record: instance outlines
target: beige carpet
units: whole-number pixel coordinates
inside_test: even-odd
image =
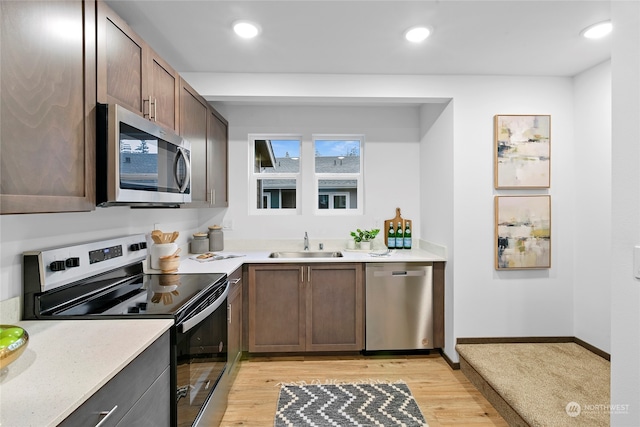
[[[490,395],[494,390],[515,413],[513,417],[503,415],[511,425],[528,425],[537,427],[566,426],[595,426],[600,427],[609,425],[610,383],[610,362],[575,343],[535,343],[531,344],[519,343],[507,344],[459,344],[455,347],[462,359],[461,364],[463,371],[468,376],[464,369],[465,362],[480,376],[487,382]],[[502,413],[499,402],[495,409]],[[470,377],[471,381],[479,388],[475,381]]]

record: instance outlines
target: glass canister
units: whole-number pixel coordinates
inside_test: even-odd
[[[208,226],[209,230],[209,251],[223,251],[224,247],[224,239],[223,234],[222,227],[218,225]]]
[[[207,233],[201,232],[203,233],[194,233],[193,238],[190,243],[190,252],[196,254],[200,254],[209,251],[209,239]]]

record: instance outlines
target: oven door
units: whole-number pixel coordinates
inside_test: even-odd
[[[227,359],[227,305],[228,281],[221,295],[210,297],[194,308],[191,314],[182,321],[176,325],[176,342],[177,426],[192,426],[212,398],[217,385],[225,370]]]

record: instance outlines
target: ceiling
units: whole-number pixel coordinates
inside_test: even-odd
[[[108,4],[150,45],[179,72],[256,73],[402,74],[572,76],[610,58],[611,38],[598,41],[584,39],[578,33],[587,26],[610,18],[610,2],[585,0],[555,1],[548,0],[522,1],[441,0],[411,1],[353,0],[224,1],[212,0],[107,0]],[[263,33],[256,39],[244,40],[237,38],[230,27],[238,19],[252,20],[260,24]],[[422,44],[412,44],[402,39],[406,28],[419,24],[431,26],[434,33]]]

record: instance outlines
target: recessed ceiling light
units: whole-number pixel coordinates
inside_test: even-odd
[[[423,26],[417,26],[409,29],[405,32],[405,37],[408,41],[412,42],[417,43],[424,41],[431,33],[431,29],[427,27]]]
[[[258,25],[248,21],[236,21],[233,25],[234,32],[240,37],[248,39],[256,37],[260,32],[260,28]]]
[[[598,39],[604,37],[612,31],[612,25],[611,21],[605,21],[590,26],[585,29],[581,33],[581,35],[586,38],[593,39]]]

